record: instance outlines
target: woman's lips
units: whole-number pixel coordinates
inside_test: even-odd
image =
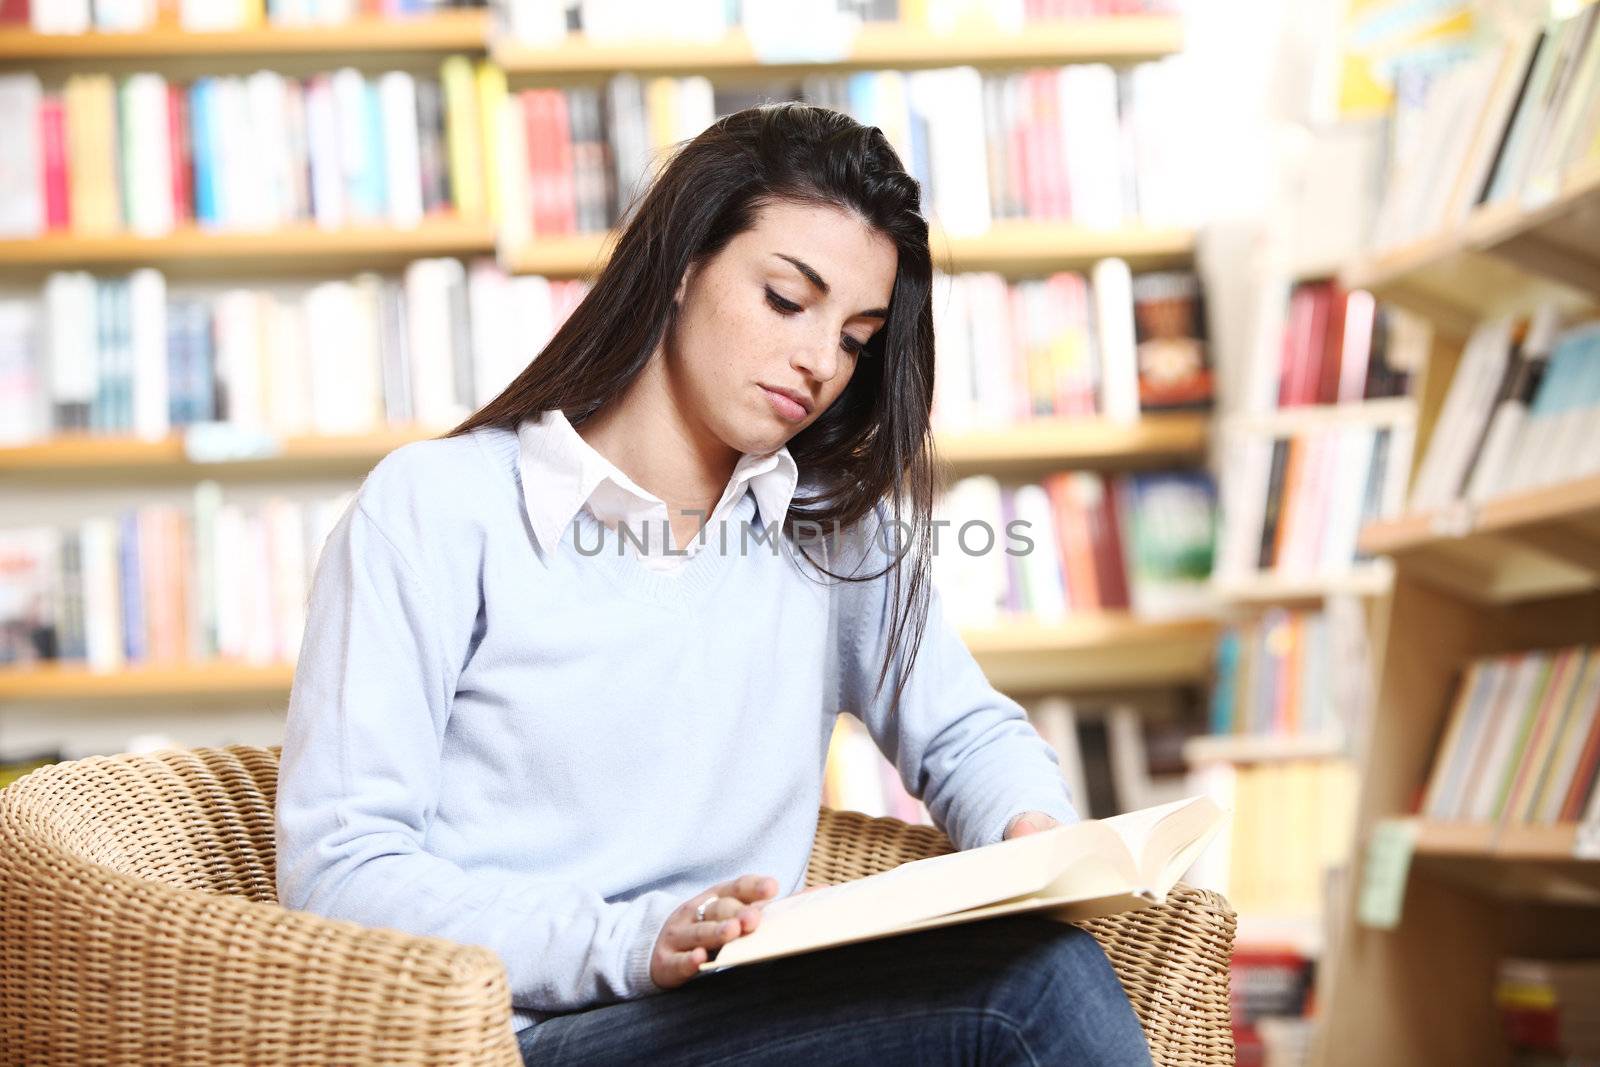
[[[807,415],[806,409],[800,404],[786,395],[766,387],[762,386],[763,391],[776,413],[787,421],[796,422],[802,421]]]

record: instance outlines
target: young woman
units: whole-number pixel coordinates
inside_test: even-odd
[[[326,542],[314,579],[283,749],[277,813],[279,899],[292,908],[492,947],[507,965],[517,1037],[528,1063],[1148,1063],[1143,1033],[1103,952],[1079,929],[1028,915],[933,930],[699,975],[722,945],[757,928],[768,901],[801,890],[815,829],[828,736],[841,709],[856,713],[954,844],[967,849],[1075,819],[1055,757],[1015,702],[993,690],[941,611],[928,579],[933,530],[931,259],[918,188],[879,131],[822,108],[781,104],[725,117],[681,149],[650,187],[585,301],[506,391],[446,437],[400,447],[376,466]]]

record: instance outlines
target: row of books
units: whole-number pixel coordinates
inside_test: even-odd
[[[1246,581],[1265,571],[1284,578],[1306,579],[1341,575],[1368,557],[1357,546],[1359,531],[1364,524],[1400,513],[1414,439],[1414,425],[1402,422],[1388,426],[1353,423],[1314,426],[1289,434],[1234,434],[1226,443],[1222,533],[1218,554],[1217,576],[1223,581]]]
[[[470,263],[440,258],[413,261],[398,279],[364,272],[351,279],[320,282],[295,291],[238,288],[197,295],[172,295],[161,272],[145,267],[125,277],[100,278],[84,272],[58,272],[47,277],[40,300],[0,300],[0,442],[19,444],[67,431],[159,438],[180,427],[222,422],[241,432],[281,435],[363,433],[385,426],[448,428],[498,394],[526,366],[587,292],[588,283],[506,275],[491,259]]]
[[[1223,876],[1222,890],[1240,916],[1314,921],[1323,912],[1328,874],[1348,861],[1353,841],[1358,782],[1353,762],[1340,758],[1269,761],[1239,765],[1220,763],[1208,765],[1195,783],[1234,815],[1196,872],[1197,884],[1213,885],[1218,870]]]
[[[1420,813],[1429,819],[1547,825],[1600,818],[1600,657],[1600,648],[1578,646],[1498,655],[1473,661],[1463,673],[1420,803]]]
[[[1346,709],[1341,704],[1336,674],[1344,664],[1334,618],[1327,612],[1269,608],[1248,622],[1228,628],[1218,642],[1210,712],[1210,730],[1213,735],[1302,736],[1341,739],[1347,735]]]
[[[990,271],[937,276],[934,297],[935,330],[939,346],[939,373],[936,377],[933,418],[937,428],[954,431],[1011,424],[1039,416],[1103,416],[1129,422],[1147,411],[1206,408],[1212,402],[1213,378],[1198,277],[1185,271],[1132,275],[1125,261],[1113,258],[1099,262],[1088,277],[1072,271],[1014,283]]]
[[[943,31],[989,28],[1017,32],[1035,22],[1082,17],[1174,13],[1172,0],[922,0],[840,0],[802,5],[745,3],[738,5],[709,0],[663,5],[640,0],[586,0],[558,3],[547,0],[504,0],[503,9],[507,34],[514,40],[533,45],[560,44],[575,33],[594,43],[696,41],[715,41],[734,29],[743,30],[760,56],[772,61],[806,58],[824,60],[848,49],[851,34],[862,22],[888,22]]]
[[[1330,280],[1293,284],[1283,306],[1270,309],[1275,316],[1260,344],[1252,351],[1245,409],[1256,412],[1302,406],[1357,403],[1361,400],[1406,395],[1409,375],[1390,362],[1392,334],[1399,328],[1392,311],[1364,290],[1347,291]]]
[[[1146,617],[1192,613],[1204,604],[1214,540],[1214,497],[1208,477],[1199,472],[1162,472],[1112,476],[1097,472],[1073,471],[1051,474],[1037,483],[1004,486],[992,475],[977,475],[955,481],[939,499],[935,517],[941,524],[933,548],[934,577],[949,612],[964,625],[989,625],[1003,618],[1026,616],[1042,622],[1060,621],[1072,613],[1130,610]]]
[[[1393,127],[1397,134],[1390,158],[1394,160],[1373,230],[1382,246],[1398,245],[1459,227],[1479,205],[1514,202],[1533,207],[1557,194],[1566,175],[1600,161],[1600,37],[1595,6],[1586,6],[1537,30],[1486,35],[1482,51],[1424,85],[1399,93]]]
[[[892,763],[884,757],[861,720],[848,712],[836,716],[827,751],[823,782],[822,803],[831,809],[856,811],[875,817],[893,817],[912,824],[934,825],[924,804],[909,794]]]
[[[1124,72],[1095,64],[987,76],[972,68],[871,72],[778,85],[716,89],[707,78],[612,78],[605,86],[510,91],[499,67],[457,55],[442,60],[437,79],[394,70],[372,76],[347,67],[298,79],[270,71],[200,78],[181,86],[156,73],[71,75],[60,90],[46,90],[35,73],[0,76],[0,137],[13,146],[14,165],[0,173],[0,236],[32,236],[45,232],[162,234],[190,220],[206,228],[256,230],[304,220],[325,227],[372,223],[407,228],[435,214],[503,224],[512,248],[539,237],[601,232],[614,224],[672,146],[696,135],[720,115],[771,100],[798,99],[837,107],[884,131],[924,190],[924,205],[950,234],[973,235],[1004,219],[1054,219],[1103,228],[1139,221],[1160,225],[1193,224],[1193,192],[1183,160],[1170,151],[1177,82],[1164,64],[1147,64]]]
[[[1411,509],[1436,509],[1463,499],[1476,503],[1509,492],[1540,487],[1600,472],[1600,432],[1595,415],[1600,411],[1600,320],[1565,327],[1559,311],[1547,306],[1528,318],[1503,317],[1481,323],[1469,339],[1451,382],[1410,496]]]
[[[70,75],[60,89],[47,91],[33,72],[0,76],[0,134],[15,155],[0,199],[0,235],[31,236],[46,232],[164,234],[188,222],[207,229],[266,230],[294,222],[314,222],[324,229],[356,224],[412,228],[428,216],[450,215],[470,220],[492,219],[485,158],[492,163],[499,138],[481,116],[505,97],[504,76],[495,67],[454,55],[442,61],[437,79],[394,70],[372,77],[349,67],[296,79],[266,69],[244,76],[201,77],[181,86],[156,73]]]
[[[38,33],[77,34],[92,32],[130,32],[173,27],[194,32],[255,29],[265,26],[330,25],[351,21],[358,14],[400,17],[412,17],[452,8],[483,8],[488,0],[267,0],[263,3],[240,3],[236,0],[180,0],[157,3],[152,0],[48,0],[6,0],[0,4],[0,25],[27,26]]]
[[[1516,1067],[1555,1064],[1576,1066],[1600,1061],[1600,959],[1589,957],[1556,959],[1506,956],[1497,962],[1493,999],[1512,1053],[1511,1063]]]
[[[95,670],[114,670],[126,664],[170,664],[225,660],[264,664],[293,663],[303,635],[305,600],[313,570],[327,536],[353,498],[355,490],[308,501],[274,497],[251,503],[224,499],[215,481],[198,483],[190,507],[151,503],[61,526],[30,526],[0,532],[0,664],[28,664],[56,660],[86,663]]]
[[[1310,1063],[1310,1030],[1313,1024],[1316,959],[1311,954],[1287,947],[1241,945],[1235,949],[1229,960],[1230,1011],[1235,1045],[1235,1067],[1286,1067]]]

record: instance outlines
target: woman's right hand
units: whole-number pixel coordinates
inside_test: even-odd
[[[659,988],[668,989],[683,985],[697,974],[712,952],[728,942],[757,928],[761,915],[761,906],[778,894],[778,881],[771,876],[745,875],[697,894],[674,910],[662,927],[652,952],[650,977]],[[706,909],[704,921],[696,921],[694,912],[700,903],[713,897],[719,898]]]

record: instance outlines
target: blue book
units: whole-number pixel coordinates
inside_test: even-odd
[[[218,222],[217,207],[212,98],[214,91],[214,81],[210,78],[199,78],[192,85],[189,93],[191,148],[193,167],[193,189],[195,223],[200,226],[214,225]]]
[[[124,654],[129,662],[142,662],[147,654],[144,630],[144,606],[142,602],[142,581],[139,558],[138,511],[133,508],[124,509],[120,518],[119,555],[120,589],[124,642]]]

